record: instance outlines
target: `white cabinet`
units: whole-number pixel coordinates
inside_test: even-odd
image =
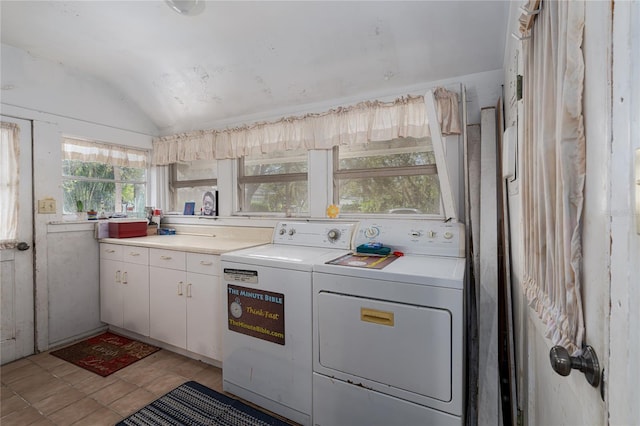
[[[101,243],[100,248],[100,317],[103,322],[132,331],[145,336],[149,336],[149,271],[148,267],[149,249],[140,247]]]
[[[151,321],[150,336],[155,339],[166,342],[170,344],[221,361],[222,328],[220,307],[222,298],[219,273],[219,256],[159,249],[150,249],[150,317]]]

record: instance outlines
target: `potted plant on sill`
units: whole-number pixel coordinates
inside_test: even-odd
[[[76,200],[76,205],[77,217],[76,215],[77,220],[82,220],[86,219],[86,214],[84,210],[84,204],[82,200]]]

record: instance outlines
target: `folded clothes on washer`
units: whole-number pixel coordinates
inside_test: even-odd
[[[359,245],[356,249],[356,253],[362,253],[380,255],[385,256],[383,255],[388,255],[391,251],[390,247],[385,247],[380,243],[367,243]]]

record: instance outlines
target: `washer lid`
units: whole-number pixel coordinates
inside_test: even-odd
[[[302,269],[311,271],[314,264],[318,262],[324,262],[347,253],[349,251],[326,248],[321,248],[294,246],[275,244],[269,244],[221,254],[221,261],[226,261],[249,264],[294,269]]]

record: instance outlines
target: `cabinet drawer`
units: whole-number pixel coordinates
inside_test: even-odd
[[[123,256],[123,261],[125,262],[144,265],[149,265],[149,249],[141,247],[133,246],[122,246]]]
[[[118,261],[122,261],[123,258],[122,251],[123,246],[114,244],[102,243],[100,245],[100,258],[105,259]]]
[[[157,249],[150,249],[150,258],[149,265],[164,268],[180,270],[185,270],[186,264],[185,257],[185,253],[183,252],[169,250]]]
[[[188,272],[194,272],[203,274],[214,275],[219,275],[220,267],[220,260],[218,255],[203,254],[195,253],[186,253],[187,269]]]

